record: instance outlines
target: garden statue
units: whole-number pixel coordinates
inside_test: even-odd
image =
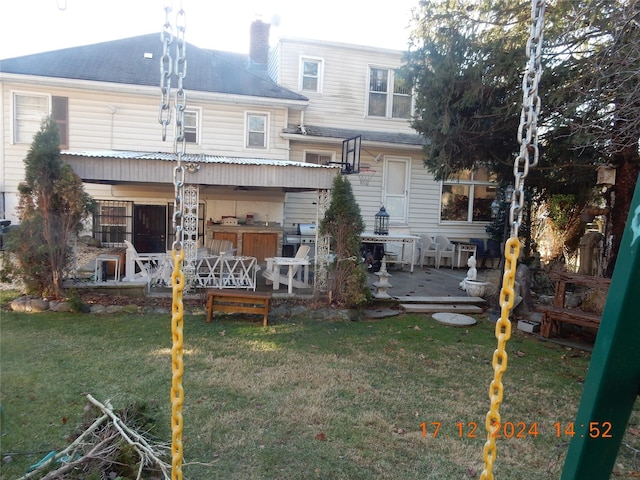
[[[467,264],[470,268],[468,269],[466,277],[461,281],[459,285],[462,290],[466,290],[467,288],[466,282],[469,280],[474,282],[477,278],[476,259],[473,255],[468,258]]]
[[[597,272],[597,268],[599,263],[600,247],[603,238],[602,234],[596,231],[589,231],[580,239],[579,246],[579,254],[580,262],[578,274],[593,275]]]

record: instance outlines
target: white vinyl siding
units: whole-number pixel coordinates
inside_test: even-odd
[[[309,105],[304,111],[304,125],[321,125],[352,130],[382,130],[392,133],[416,134],[407,119],[398,117],[403,102],[400,98],[404,94],[394,93],[396,114],[393,113],[393,101],[389,108],[389,116],[367,116],[369,71],[371,67],[394,71],[403,65],[403,51],[357,46],[310,40],[290,39],[281,39],[274,51],[277,51],[278,68],[273,67],[282,86],[301,93],[310,99]],[[321,94],[300,90],[301,58],[322,59]],[[297,124],[298,112],[290,111],[289,124]]]

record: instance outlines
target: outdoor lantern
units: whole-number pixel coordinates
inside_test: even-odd
[[[379,211],[375,216],[375,221],[374,234],[379,235],[388,235],[389,231],[389,219],[390,217],[386,210],[384,206],[382,206]]]
[[[498,218],[500,207],[500,203],[498,199],[494,197],[494,199],[491,203],[490,207],[491,213],[491,218],[494,219]]]

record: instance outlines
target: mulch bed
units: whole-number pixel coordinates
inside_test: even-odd
[[[170,296],[166,297],[134,297],[105,294],[101,294],[89,292],[79,293],[82,302],[89,305],[98,304],[107,306],[110,305],[118,305],[122,306],[129,305],[160,307],[171,308],[172,304],[172,299]],[[198,298],[184,298],[183,303],[185,307],[196,307],[205,305],[205,300]]]

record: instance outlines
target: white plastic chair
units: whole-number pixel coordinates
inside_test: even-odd
[[[291,292],[293,288],[309,288],[308,279],[308,265],[309,261],[308,254],[310,250],[310,245],[301,245],[297,251],[295,257],[291,258],[285,257],[274,257],[266,258],[267,264],[266,269],[262,272],[267,284],[273,283],[275,289],[279,288],[279,284],[284,282],[288,287],[288,291]],[[286,267],[290,269],[286,274],[280,271],[282,267]],[[302,267],[304,271],[304,278],[301,280],[300,269]],[[300,260],[300,263],[291,265],[292,260]],[[291,283],[288,282],[291,276]],[[288,275],[290,270],[292,275]]]
[[[233,247],[233,243],[229,240],[211,239],[207,245],[208,255],[224,256],[228,256],[233,255],[236,250]]]
[[[455,249],[455,245],[445,236],[440,235],[436,236],[435,240],[438,245],[437,268],[439,268],[441,264],[443,258],[448,258],[452,269],[453,269]]]
[[[433,264],[436,268],[438,265],[438,245],[431,236],[426,234],[422,234],[419,247],[420,251],[419,260],[420,266],[424,266],[428,258],[433,258]]]
[[[128,240],[123,241],[127,247],[126,258],[127,256],[126,275],[125,280],[131,281],[138,279],[143,279],[147,281],[147,288],[154,284],[168,281],[166,274],[171,275],[171,259],[169,255],[161,253],[138,253],[134,246]],[[139,272],[135,272],[135,265],[139,268]]]

